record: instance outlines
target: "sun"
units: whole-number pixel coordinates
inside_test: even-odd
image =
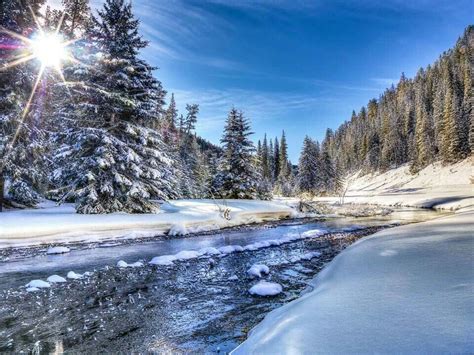
[[[41,63],[43,67],[59,67],[64,60],[68,59],[69,56],[67,48],[67,44],[60,36],[55,33],[43,33],[34,38],[33,38],[31,43],[30,48],[35,58],[37,58]]]

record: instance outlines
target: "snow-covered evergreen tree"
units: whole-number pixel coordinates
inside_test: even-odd
[[[87,67],[71,69],[68,73],[80,84],[73,87],[73,102],[65,117],[70,123],[60,138],[62,145],[57,154],[58,162],[64,167],[55,171],[55,179],[60,181],[65,199],[73,198],[76,202],[76,210],[80,213],[108,213],[118,211],[138,213],[154,211],[156,207],[149,199],[177,197],[179,193],[175,163],[159,133],[152,129],[155,125],[162,107],[165,93],[158,81],[152,75],[153,68],[138,56],[139,50],[147,45],[138,34],[139,21],[134,18],[131,5],[123,0],[106,0],[103,9],[98,11],[98,17],[92,17],[93,25],[88,29],[86,39],[81,43],[89,49],[82,52],[89,54]]]
[[[34,206],[39,200],[38,187],[44,180],[44,165],[43,142],[44,135],[36,106],[34,97],[31,106],[27,106],[37,75],[40,64],[36,61],[30,61],[14,66],[6,67],[22,54],[23,47],[22,42],[8,33],[0,31],[0,68],[2,69],[0,79],[0,211],[2,207],[5,191],[8,201],[26,206]],[[44,4],[44,0],[12,0],[0,2],[0,26],[5,29],[23,35],[27,35],[34,31],[36,27],[31,11],[38,16],[40,8]]]
[[[299,193],[305,193],[314,196],[318,192],[319,186],[318,176],[319,172],[319,150],[315,141],[310,138],[311,137],[306,136],[303,143],[302,151],[300,155],[298,167],[298,174],[296,179],[297,189]]]
[[[215,181],[214,186],[216,186],[219,193],[223,198],[253,199],[257,197],[257,187],[258,173],[255,168],[253,155],[255,148],[249,137],[252,134],[248,120],[244,118],[243,113],[232,108],[228,116],[224,130],[224,134],[221,140],[223,144],[223,155]]]

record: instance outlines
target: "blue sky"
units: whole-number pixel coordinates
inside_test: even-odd
[[[150,41],[150,46],[142,52],[146,59],[159,68],[157,75],[169,93],[174,92],[179,108],[183,111],[186,103],[199,103],[201,111],[197,128],[197,133],[215,143],[219,143],[227,113],[232,106],[242,109],[251,121],[256,140],[266,132],[269,136],[280,135],[283,128],[287,133],[290,157],[293,162],[297,162],[303,139],[306,134],[318,139],[322,138],[327,127],[336,128],[351,115],[353,108],[357,111],[373,97],[377,98],[392,82],[396,82],[402,71],[411,78],[420,67],[434,62],[442,52],[452,47],[466,26],[473,23],[474,0],[392,0],[378,1],[372,0],[292,1],[274,0],[132,0],[135,12],[142,22],[141,29],[144,37]],[[95,7],[102,1],[92,0]]]

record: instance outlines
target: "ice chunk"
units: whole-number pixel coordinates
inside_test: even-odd
[[[59,246],[55,247],[51,247],[47,250],[47,254],[58,254],[69,253],[70,251],[71,250],[67,247],[62,246]]]
[[[253,295],[262,296],[274,296],[282,292],[283,289],[281,285],[277,283],[270,282],[264,281],[260,281],[260,282],[253,286],[249,289],[249,293]]]
[[[117,267],[121,268],[125,268],[128,267],[128,263],[124,262],[126,261],[121,260],[117,262]]]
[[[269,273],[269,269],[268,266],[261,264],[254,264],[251,268],[247,270],[248,275],[252,277],[262,277],[262,272],[263,274],[267,274]]]
[[[58,275],[52,275],[47,278],[47,280],[48,282],[53,283],[62,283],[66,282],[66,279]]]

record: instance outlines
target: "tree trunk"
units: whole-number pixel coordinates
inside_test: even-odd
[[[4,178],[2,173],[0,171],[0,214],[3,210],[4,196]]]

